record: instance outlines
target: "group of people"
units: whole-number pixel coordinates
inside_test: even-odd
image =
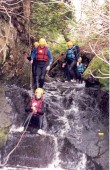
[[[85,67],[83,63],[82,62],[82,58],[80,56],[80,50],[79,46],[75,45],[75,40],[73,39],[68,42],[67,43],[68,48],[66,52],[66,58],[64,60],[64,64],[63,62],[62,66],[64,69],[64,77],[66,80],[67,81],[82,83],[82,75],[85,69]]]
[[[39,87],[42,88],[43,88],[45,77],[46,73],[50,70],[51,65],[53,61],[53,57],[51,53],[49,48],[47,46],[46,40],[43,38],[42,38],[38,41],[40,42],[34,42],[34,47],[31,52],[30,57],[31,62],[32,66],[32,70],[33,80],[34,90]],[[64,64],[63,62],[62,67],[64,70],[64,79],[67,81],[82,83],[82,75],[86,67],[85,66],[82,62],[82,58],[80,56],[80,49],[78,45],[76,45],[76,43],[74,39],[69,40],[67,43],[68,48],[66,52],[66,56],[64,60]]]
[[[32,65],[32,69],[33,81],[35,93],[35,97],[33,98],[32,99],[26,107],[26,112],[30,112],[32,113],[32,117],[30,121],[30,125],[32,124],[36,125],[37,119],[38,121],[38,129],[40,129],[40,133],[43,126],[43,120],[44,114],[46,107],[45,103],[43,99],[44,90],[43,89],[44,81],[46,73],[50,70],[50,67],[53,61],[53,57],[51,53],[49,48],[47,46],[46,40],[43,38],[42,37],[39,41],[39,43],[37,42],[34,43],[34,48],[31,52],[30,59],[30,61]],[[82,82],[82,74],[84,71],[84,66],[82,63],[82,59],[79,54],[80,50],[78,46],[74,44],[76,43],[75,42],[73,39],[68,42],[67,43],[68,48],[66,52],[66,57],[62,66],[64,69],[64,76],[67,81],[77,81]],[[25,123],[25,127],[26,125],[28,123]]]

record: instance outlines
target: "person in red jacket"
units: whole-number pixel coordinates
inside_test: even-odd
[[[39,41],[39,46],[35,49],[33,51],[31,57],[31,62],[32,64],[35,59],[36,61],[36,81],[34,85],[34,89],[39,88],[37,87],[43,88],[45,77],[47,72],[49,71],[53,61],[53,57],[51,53],[49,48],[47,46],[46,40],[43,38],[42,37]]]
[[[43,99],[44,90],[41,88],[37,88],[35,91],[35,95],[27,105],[25,109],[26,112],[30,113],[26,120],[25,120],[24,124],[21,128],[22,130],[20,131],[23,131],[25,126],[25,128],[26,128],[28,124],[29,123],[29,128],[32,129],[38,129],[39,132],[39,130],[42,131],[41,128],[42,130],[43,125],[43,121],[44,113],[46,109],[46,105]],[[32,115],[31,116],[30,123],[29,120],[30,115]],[[30,128],[31,127],[33,128]]]
[[[37,88],[35,91],[35,97],[31,100],[30,105],[31,110],[33,115],[31,119],[31,122],[30,123],[35,124],[36,127],[36,123],[38,120],[38,129],[42,129],[43,125],[43,117],[45,110],[45,104],[43,98],[44,90],[41,88]]]

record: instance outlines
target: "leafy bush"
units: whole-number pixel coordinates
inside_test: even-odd
[[[59,44],[55,44],[51,47],[51,51],[54,57],[55,56],[66,52],[67,48],[66,42],[60,42]]]

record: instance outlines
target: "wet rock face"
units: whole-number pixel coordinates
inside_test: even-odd
[[[48,136],[44,136],[44,137],[38,135],[26,134],[25,135],[22,141],[19,146],[13,153],[10,157],[7,163],[10,167],[10,165],[16,166],[17,165],[31,167],[36,167],[40,168],[47,167],[47,165],[51,163],[54,156],[54,148],[55,144],[52,137]],[[9,141],[8,139],[7,146],[11,145],[9,146],[11,147],[6,147],[5,150],[4,157],[4,159],[7,154],[8,153],[15,147],[16,143],[19,139],[21,136],[21,135],[19,132],[18,134],[14,134],[9,136]],[[13,138],[13,142],[12,140]]]
[[[98,106],[99,106],[101,113],[104,117],[108,118],[109,116],[109,93],[107,91],[100,89],[91,88],[87,88],[86,91],[88,94],[94,98],[96,98]]]
[[[26,23],[24,19],[15,15],[16,16],[11,16],[11,14],[10,13],[11,19],[11,23],[10,25],[8,14],[7,16],[6,12],[4,7],[4,12],[0,14],[0,51],[1,49],[0,56],[0,76],[2,76],[2,79],[13,83],[16,81],[16,84],[21,83],[23,87],[23,84],[28,84],[26,85],[29,86],[30,73],[29,68],[30,67],[26,66],[26,59],[30,53],[30,49],[26,47],[29,45],[28,31],[26,29]],[[12,11],[15,9],[14,13],[22,13],[20,12],[21,11],[17,12],[18,8],[12,7],[12,3],[9,7]],[[15,4],[21,7],[20,2],[19,0],[19,2],[14,4],[15,6]],[[7,10],[9,1],[8,2],[6,5],[4,2],[3,6],[7,5],[6,6],[6,8]],[[23,81],[23,82],[22,84],[22,79]]]
[[[53,82],[45,84],[44,88],[45,90],[44,98],[47,104],[46,117],[47,127],[43,129],[45,129],[46,135],[39,136],[35,134],[30,134],[26,133],[18,149],[14,151],[9,160],[8,164],[11,166],[19,164],[20,166],[35,167],[48,167],[50,164],[54,167],[58,168],[60,167],[67,170],[105,170],[108,166],[108,148],[109,144],[108,135],[108,118],[102,116],[100,108],[96,97],[98,93],[96,94],[97,89],[91,89],[89,91],[83,86],[69,82],[70,83],[63,83],[59,81],[53,81]],[[30,99],[28,92],[15,86],[10,86],[12,87],[7,90],[6,95],[10,97],[12,101],[15,116],[14,117],[13,122],[16,122],[16,126],[20,126],[25,112],[25,105]],[[21,134],[15,133],[17,134],[10,134],[2,156],[3,161],[13,147],[17,143],[19,138]],[[99,136],[98,134],[99,130],[104,132],[104,136]],[[39,161],[38,155],[40,155],[40,159]]]
[[[2,117],[2,119],[0,119],[0,128],[2,128],[9,127],[11,124],[12,123],[10,117],[12,110],[11,106],[10,105],[10,101],[8,97],[7,100],[5,96],[4,85],[0,83],[0,117]]]
[[[80,168],[80,170],[93,170],[91,169],[98,170],[103,170],[103,168],[99,165],[91,160],[91,157],[85,155],[72,144],[71,144],[67,138],[64,138],[64,139],[61,144],[62,147],[61,148],[60,154],[61,162],[61,166],[65,169],[71,170],[75,170]]]
[[[26,104],[29,103],[31,98],[27,92],[23,89],[18,88],[15,86],[11,86],[11,88],[10,90],[7,86],[6,95],[6,96],[10,98],[12,103],[13,113],[14,114],[13,117],[13,124],[14,124],[18,127],[23,123],[27,114],[25,111]]]

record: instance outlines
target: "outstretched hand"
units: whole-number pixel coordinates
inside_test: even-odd
[[[50,66],[47,66],[46,71],[49,71],[50,70]]]
[[[31,60],[30,63],[33,64],[33,60]]]
[[[66,64],[67,63],[63,63],[62,66],[62,68],[64,68]]]
[[[34,112],[35,113],[36,111],[37,113],[37,111],[35,107],[31,107],[33,113]]]

